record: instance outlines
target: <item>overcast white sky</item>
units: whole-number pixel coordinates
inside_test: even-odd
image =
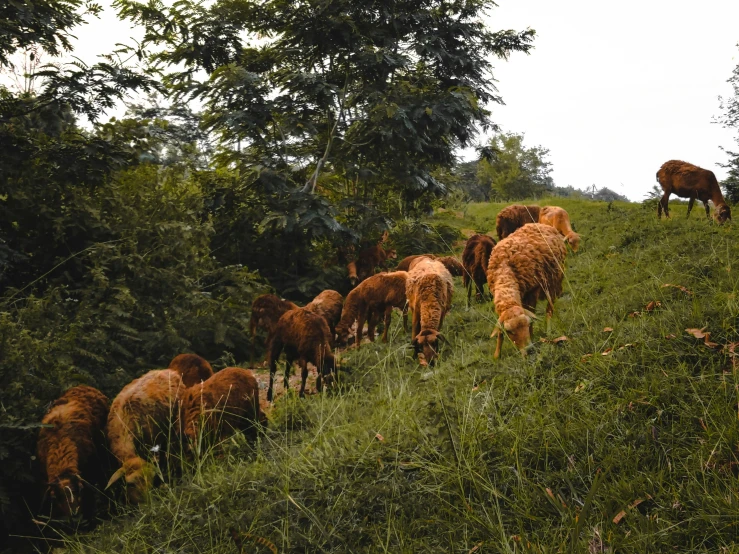
[[[495,60],[497,85],[506,105],[493,107],[493,120],[506,130],[525,133],[527,145],[541,145],[550,149],[556,185],[584,188],[594,184],[608,187],[637,201],[655,184],[655,173],[663,162],[676,157],[712,170],[722,179],[726,172],[716,164],[727,159],[719,147],[735,148],[736,131],[725,130],[710,121],[720,113],[718,95],[730,96],[732,90],[726,81],[739,61],[739,1],[733,0],[625,0],[610,4],[589,0],[498,0],[500,6],[490,12],[489,23],[493,30],[534,28],[537,32],[532,55],[516,54],[508,61]],[[77,30],[78,41],[75,54],[88,62],[94,62],[94,54],[113,50],[115,42],[130,42],[128,37],[141,35],[116,19],[113,11],[107,8],[101,19]]]

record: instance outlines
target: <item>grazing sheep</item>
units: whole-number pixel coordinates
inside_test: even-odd
[[[171,360],[167,368],[176,371],[181,375],[185,387],[191,387],[210,378],[213,374],[213,369],[207,360],[195,354],[180,354]]]
[[[524,205],[514,204],[503,209],[496,217],[496,229],[499,240],[505,238],[524,225],[530,223],[538,223],[541,208],[537,205]]]
[[[185,436],[194,443],[197,438],[198,430],[206,429],[212,432],[211,438],[219,440],[238,430],[244,431],[246,436],[253,440],[257,438],[257,426],[266,423],[260,410],[258,382],[250,370],[234,367],[228,367],[216,373],[207,380],[187,390],[183,396],[181,417]]]
[[[339,324],[336,326],[337,344],[346,344],[352,324],[357,321],[357,331],[355,344],[358,349],[361,343],[364,323],[368,321],[368,336],[373,342],[375,325],[380,316],[384,315],[384,329],[382,337],[383,342],[387,342],[387,335],[391,320],[391,314],[394,307],[403,310],[404,329],[407,328],[406,294],[405,290],[408,273],[404,271],[377,274],[365,280],[349,293],[346,299]]]
[[[123,466],[113,474],[108,483],[108,487],[124,476],[129,502],[137,503],[143,500],[152,484],[155,471],[152,464],[144,460],[144,456],[151,448],[155,451],[166,450],[177,437],[178,433],[180,401],[186,388],[179,373],[173,370],[152,370],[125,386],[112,403],[107,422],[107,432],[111,452]]]
[[[499,358],[503,340],[502,327],[525,356],[525,349],[530,343],[533,330],[533,321],[536,302],[541,299],[547,299],[547,319],[553,314],[553,302],[561,294],[564,265],[567,251],[562,237],[556,229],[547,225],[535,223],[525,225],[506,238],[497,243],[490,256],[487,274],[489,288],[494,297],[495,308],[498,315],[498,323],[491,337],[498,337],[494,358]]]
[[[490,254],[496,243],[494,239],[486,235],[479,234],[475,234],[468,239],[462,255],[462,261],[464,270],[463,275],[463,283],[467,290],[467,303],[469,306],[473,284],[476,290],[476,298],[481,301],[483,297],[483,288],[487,280],[486,275]]]
[[[446,313],[450,310],[454,288],[452,276],[440,261],[424,258],[415,263],[408,275],[406,287],[407,300],[410,308],[413,312],[412,327],[412,343],[415,353],[423,352],[425,361],[429,363],[433,363],[438,354],[439,347],[438,342],[445,339],[440,331]]]
[[[361,251],[356,259],[348,264],[347,268],[351,285],[355,286],[374,274],[375,268],[379,266],[385,266],[387,259],[397,259],[397,252],[393,249],[386,249],[382,246],[388,239],[387,230],[383,235],[381,241],[376,245]]]
[[[252,304],[252,311],[250,321],[250,330],[252,341],[251,360],[252,366],[254,362],[256,342],[256,333],[258,328],[264,329],[267,333],[267,339],[265,344],[268,344],[272,332],[277,322],[283,314],[290,310],[298,308],[296,304],[282,299],[272,294],[263,294],[254,300]]]
[[[668,203],[670,195],[674,194],[682,198],[689,198],[687,214],[688,218],[697,197],[704,203],[707,218],[710,218],[709,200],[713,201],[715,208],[714,217],[719,224],[731,219],[731,212],[722,194],[716,178],[713,172],[683,161],[671,160],[662,165],[656,175],[664,194],[658,204],[658,218],[661,218],[662,208],[669,219]]]
[[[324,318],[328,325],[331,333],[332,341],[335,334],[335,329],[340,320],[344,300],[341,294],[333,290],[325,290],[315,297],[310,303],[305,306],[306,309]]]
[[[286,391],[289,387],[289,374],[293,361],[297,359],[300,367],[302,380],[300,391],[300,397],[304,397],[308,372],[307,363],[311,362],[318,369],[317,389],[320,393],[322,386],[322,379],[326,378],[327,384],[334,372],[338,375],[334,357],[331,350],[331,337],[329,328],[324,318],[302,308],[285,312],[278,322],[272,335],[268,350],[268,362],[270,369],[270,380],[267,398],[271,403],[273,396],[273,382],[277,367],[277,360],[284,349],[287,360],[284,383]]]
[[[563,208],[555,206],[545,206],[540,209],[539,223],[548,225],[558,230],[565,238],[565,243],[569,244],[574,252],[578,251],[580,240],[580,236],[572,230],[569,215]]]
[[[46,478],[47,487],[46,496],[51,502],[51,515],[58,514],[65,518],[76,515],[80,510],[85,519],[91,519],[95,510],[95,489],[99,489],[105,483],[103,474],[106,457],[105,427],[109,409],[109,399],[95,388],[83,385],[69,389],[51,405],[50,409],[43,419],[41,424],[53,426],[40,428],[37,446],[37,456]]]

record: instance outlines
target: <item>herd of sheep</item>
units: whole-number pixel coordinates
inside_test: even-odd
[[[253,344],[258,329],[265,330],[270,377],[266,400],[272,402],[274,377],[281,354],[286,354],[285,390],[294,360],[301,369],[300,397],[304,396],[309,362],[318,369],[317,391],[339,379],[334,348],[347,346],[352,338],[359,349],[366,324],[368,338],[374,341],[377,324],[384,322],[382,340],[386,342],[393,308],[403,311],[403,328],[407,333],[407,310],[412,311],[411,346],[422,364],[433,364],[445,339],[440,330],[451,307],[454,288],[453,276],[462,276],[469,304],[472,292],[482,301],[484,283],[488,285],[498,318],[491,336],[497,338],[494,357],[499,358],[505,336],[525,355],[530,345],[537,301],[545,299],[547,320],[552,316],[555,299],[561,295],[567,246],[577,252],[581,238],[573,231],[567,211],[556,206],[510,205],[497,215],[496,227],[499,243],[484,233],[469,237],[460,258],[418,254],[401,260],[394,271],[375,272],[397,256],[394,250],[385,248],[386,234],[378,245],[361,251],[347,269],[354,287],[344,299],[337,291],[326,290],[303,308],[270,294],[261,296],[253,302],[250,326]],[[71,388],[55,401],[42,421],[37,450],[47,484],[44,504],[53,517],[67,518],[80,512],[87,518],[94,516],[96,489],[109,488],[120,480],[127,502],[141,502],[162,472],[168,453],[176,448],[187,455],[204,435],[222,437],[236,429],[252,440],[266,423],[257,380],[250,370],[232,367],[214,373],[208,361],[194,354],[180,354],[164,369],[150,371],[125,386],[111,403],[103,394],[88,385]],[[665,194],[658,207],[666,212],[670,192],[690,199],[710,200],[716,205],[715,218],[721,223],[732,216],[711,173],[681,161],[666,162],[657,175]],[[113,457],[113,467],[105,462]]]

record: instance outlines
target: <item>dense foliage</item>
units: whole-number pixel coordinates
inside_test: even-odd
[[[526,147],[523,143],[524,138],[523,134],[503,133],[493,137],[488,147],[490,155],[480,161],[478,168],[478,178],[489,187],[491,197],[500,200],[514,200],[541,196],[555,187],[551,175],[551,163],[547,160],[548,150],[540,146],[532,147]]]

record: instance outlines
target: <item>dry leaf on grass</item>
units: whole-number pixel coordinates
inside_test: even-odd
[[[484,542],[478,542],[473,548],[468,551],[468,554],[472,554],[477,551],[479,550],[483,543]]]
[[[379,441],[384,441],[384,438],[382,434],[376,433],[375,438]]]
[[[580,383],[575,387],[574,392],[576,393],[581,391],[584,390],[585,386],[585,384],[584,383]]]
[[[613,332],[614,329],[610,327],[605,327],[603,330],[603,332]]]
[[[563,335],[552,340],[551,342],[555,344],[566,341],[570,341],[568,337]]]
[[[652,498],[648,493],[645,499],[637,499],[629,505],[627,509],[629,510],[633,509],[646,500]],[[618,524],[626,515],[626,510],[621,510],[613,519],[613,523]]]
[[[671,333],[665,336],[665,339],[670,340],[677,338],[676,335]]]
[[[648,303],[645,307],[646,311],[653,311],[658,308],[660,308],[662,304],[661,301],[655,300],[653,300]]]
[[[687,333],[699,339],[703,339],[704,343],[706,347],[714,349],[719,347],[720,345],[717,343],[710,341],[710,337],[711,333],[704,331],[705,327],[701,329],[694,328],[690,328],[684,329]]]
[[[613,349],[612,348],[608,348],[602,352],[601,355],[604,356],[611,354],[611,353]]]
[[[642,312],[639,311],[629,312],[628,317],[634,318],[642,315]]]
[[[623,350],[627,348],[635,346],[635,344],[633,343],[627,343],[618,348],[618,350]]]
[[[580,361],[583,362],[587,360],[588,358],[592,357],[592,354],[590,353],[586,354],[585,354],[582,356]]]
[[[682,291],[684,293],[689,296],[692,296],[693,293],[685,287],[683,286],[672,284],[664,284],[660,287],[662,288],[666,288],[668,287],[675,288]]]

